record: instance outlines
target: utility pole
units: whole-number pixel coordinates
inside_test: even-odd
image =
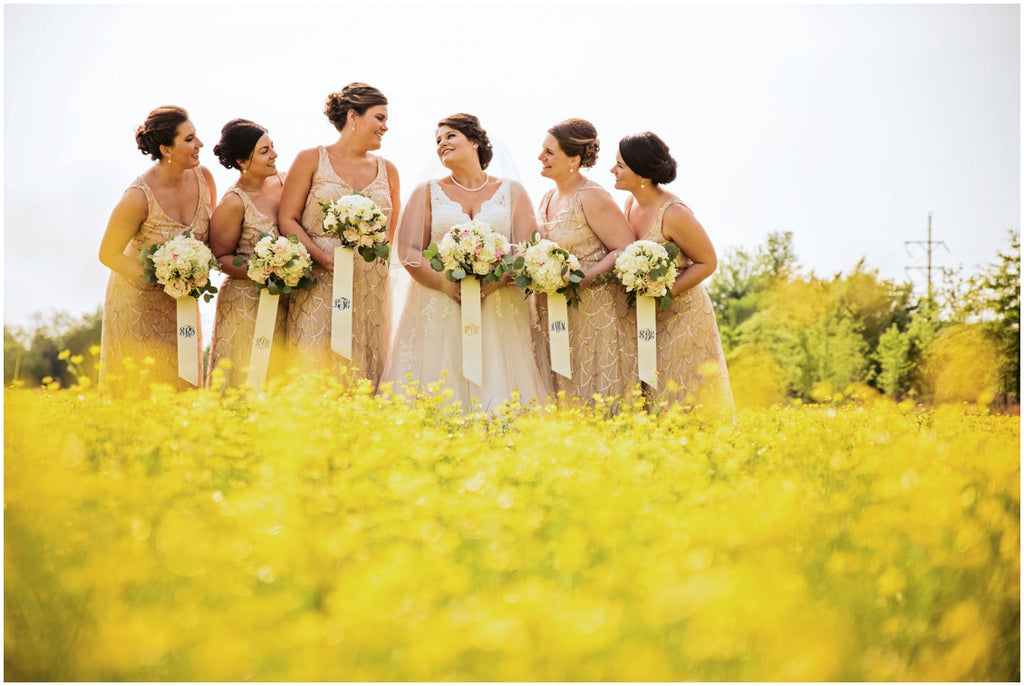
[[[936,241],[932,240],[932,212],[928,213],[928,237],[926,241],[904,241],[906,247],[913,244],[926,246],[926,250],[927,262],[926,266],[915,266],[905,267],[908,271],[912,269],[926,271],[927,285],[927,296],[929,300],[933,300],[932,272],[933,268],[932,263],[932,257],[934,250],[934,246],[942,246],[949,253],[949,249],[943,241]],[[911,254],[909,248],[907,248],[908,254]]]

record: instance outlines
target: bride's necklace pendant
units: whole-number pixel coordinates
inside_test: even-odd
[[[489,182],[489,176],[485,176],[485,180],[479,187],[475,188],[471,188],[464,186],[458,182],[452,173],[450,176],[450,178],[453,183],[460,188],[468,192],[476,192],[482,190]]]

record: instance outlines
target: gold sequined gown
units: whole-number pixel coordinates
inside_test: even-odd
[[[592,403],[594,395],[620,397],[629,393],[637,381],[636,332],[622,322],[630,317],[628,302],[622,289],[610,282],[595,282],[579,290],[580,300],[578,307],[568,309],[571,379],[551,371],[554,387],[568,396]],[[590,227],[584,214],[580,194],[585,188],[601,187],[589,179],[563,206],[557,215],[545,221],[554,190],[549,190],[541,200],[538,213],[547,237],[577,257],[584,272],[603,259],[610,252]],[[546,295],[536,294],[543,351],[546,355],[549,348]]]
[[[128,279],[111,271],[105,297],[101,341],[101,368],[99,378],[101,390],[107,393],[120,394],[132,389],[142,390],[151,382],[169,383],[178,391],[194,387],[178,376],[177,345],[177,308],[175,299],[164,293],[161,286]],[[197,167],[193,171],[198,184],[198,198],[195,213],[187,225],[170,218],[160,206],[143,176],[138,177],[130,186],[144,191],[148,207],[148,216],[123,252],[134,259],[146,248],[187,232],[205,243],[208,239],[211,210],[208,186],[201,170]],[[199,363],[199,378],[202,379],[201,326],[195,337]]]
[[[391,306],[387,265],[377,260],[369,264],[356,252],[354,262],[353,286],[352,363],[330,349],[331,338],[333,275],[316,265],[312,271],[313,287],[295,292],[289,305],[286,331],[290,362],[301,371],[327,371],[341,380],[352,374],[367,379],[377,387],[383,370],[391,336]],[[332,252],[340,243],[339,239],[325,234],[322,225],[325,213],[319,205],[358,192],[371,197],[381,209],[386,219],[390,218],[392,207],[389,184],[384,160],[378,157],[378,174],[365,189],[354,189],[337,175],[332,166],[325,148],[320,145],[318,167],[314,174],[301,220],[303,228],[320,248]]]
[[[658,388],[654,395],[655,399],[688,403],[697,402],[719,409],[731,409],[734,405],[729,378],[713,306],[703,284],[698,285],[675,297],[669,309],[656,311]],[[672,204],[684,204],[674,196],[663,204],[643,239],[665,244],[669,242],[663,235],[662,227],[665,211]],[[677,267],[681,270],[694,262],[681,252],[677,257]]]
[[[224,370],[226,383],[237,386],[246,382],[260,295],[255,285],[250,279],[227,276],[218,291],[207,376],[207,384],[212,378],[212,372],[222,360],[230,360],[230,367]],[[236,187],[230,187],[226,193],[235,195],[243,202],[244,214],[241,232],[235,254],[248,260],[263,233],[276,239],[279,235],[276,218],[269,217],[260,212],[246,193]],[[284,367],[288,296],[279,296],[268,376],[280,372]]]

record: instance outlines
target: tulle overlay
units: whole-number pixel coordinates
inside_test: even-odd
[[[465,410],[472,410],[475,398],[483,410],[492,410],[512,396],[516,389],[525,403],[533,399],[544,400],[550,393],[550,384],[538,368],[529,305],[515,286],[502,287],[486,296],[482,304],[483,387],[465,381],[462,375],[461,312],[459,304],[441,292],[412,281],[398,322],[393,350],[382,380],[403,385],[411,379],[426,385],[440,380],[453,394],[453,400],[460,403]],[[459,204],[449,199],[436,182],[429,182],[431,217],[431,240],[437,242],[453,225],[470,220]],[[484,202],[475,219],[488,222],[493,229],[512,240],[510,182],[505,180],[492,198]]]
[[[217,294],[216,309],[208,367],[208,383],[213,371],[223,359],[230,360],[230,367],[224,370],[227,384],[239,386],[246,381],[260,296],[253,282],[247,278],[229,277],[225,278]],[[235,194],[242,201],[244,208],[244,218],[238,245],[235,254],[247,258],[252,254],[261,233],[270,235],[275,238],[279,236],[276,219],[262,214],[247,195],[239,189],[232,187],[226,192]],[[278,309],[268,376],[278,373],[284,368],[285,342],[288,297],[282,295],[278,301]]]
[[[332,274],[317,266],[312,269],[313,288],[295,291],[288,309],[287,337],[289,352],[289,364],[310,372],[327,371],[342,380],[352,374],[368,379],[376,386],[383,371],[391,334],[391,301],[387,265],[377,261],[369,263],[357,254],[354,261],[353,286],[353,335],[351,364],[330,348],[332,311]],[[357,191],[337,175],[330,163],[326,149],[320,146],[318,168],[314,175],[302,217],[302,226],[320,248],[331,251],[340,244],[339,239],[324,234],[322,224],[325,215],[320,205]],[[378,174],[368,187],[358,191],[371,197],[389,218],[392,208],[389,185],[384,160],[378,157]]]
[[[171,384],[177,390],[192,388],[191,384],[178,377],[177,350],[177,318],[176,301],[162,291],[162,287],[130,280],[112,271],[106,290],[101,338],[101,366],[99,382],[104,392],[120,394],[141,383],[159,382]],[[129,187],[142,189],[147,200],[148,210],[147,218],[123,253],[135,259],[143,249],[188,231],[198,240],[207,242],[211,209],[207,184],[200,168],[193,169],[198,185],[198,201],[195,213],[188,226],[170,218],[159,205],[154,194],[143,177],[138,177]],[[202,356],[201,351],[202,334],[200,330],[195,337],[200,368],[197,374],[201,379]]]
[[[731,387],[713,306],[702,283],[675,297],[670,309],[657,311],[657,349],[658,387],[655,397],[660,400],[689,403],[696,402],[720,408],[733,408]],[[678,198],[672,198],[661,207],[651,227],[643,239],[667,243],[662,231],[662,225],[665,211],[671,204],[682,204]],[[681,252],[676,260],[681,270],[693,262]]]
[[[552,372],[552,382],[555,390],[591,403],[595,394],[603,396],[620,396],[630,392],[637,380],[637,347],[634,316],[622,289],[613,284],[601,282],[579,290],[580,300],[578,308],[568,308],[571,379]],[[549,222],[544,222],[554,190],[546,193],[540,204],[539,218],[547,237],[577,256],[584,272],[603,259],[609,251],[590,227],[583,211],[580,190],[598,185],[588,180]],[[543,355],[548,355],[548,337],[546,295],[538,293],[535,297],[540,324],[538,328]]]

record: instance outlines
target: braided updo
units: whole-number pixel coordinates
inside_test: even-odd
[[[138,148],[142,153],[150,156],[154,161],[162,158],[160,146],[172,146],[179,126],[190,118],[185,108],[174,106],[161,106],[150,112],[143,125],[137,127],[135,136]]]
[[[437,127],[447,126],[460,132],[469,140],[478,144],[477,152],[480,163],[482,169],[486,169],[493,157],[493,148],[486,132],[482,127],[478,118],[474,115],[463,113],[456,113],[445,118],[438,122]]]
[[[620,140],[619,151],[623,161],[633,172],[643,178],[650,179],[653,185],[669,183],[676,178],[677,164],[674,158],[670,155],[668,146],[662,139],[652,132],[645,132],[640,134],[627,136]]]
[[[265,128],[249,120],[238,118],[228,122],[222,129],[220,141],[216,144],[213,150],[221,164],[228,169],[240,169],[239,160],[246,160],[250,159],[257,143],[268,132]]]
[[[327,96],[324,113],[334,126],[340,132],[346,124],[349,110],[354,110],[360,117],[371,107],[388,104],[388,100],[379,89],[360,82],[354,82],[347,85],[339,92],[332,93]]]
[[[596,129],[593,124],[586,120],[578,118],[570,118],[552,127],[548,131],[557,141],[562,151],[569,157],[580,156],[580,167],[585,168],[592,167],[596,164],[600,147]]]

